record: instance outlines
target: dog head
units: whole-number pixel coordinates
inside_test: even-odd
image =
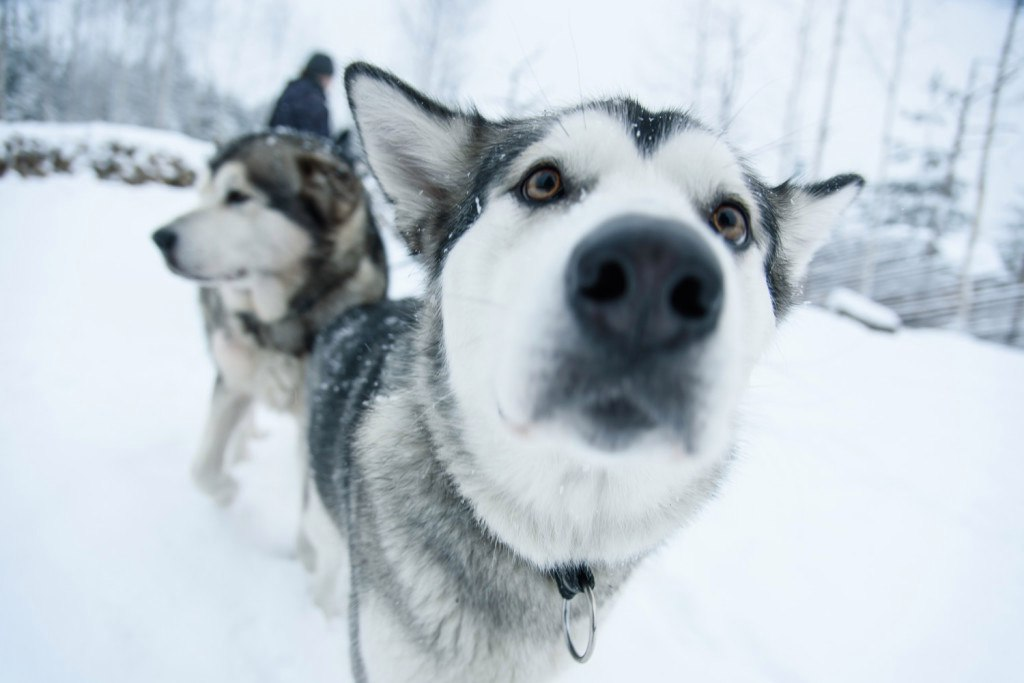
[[[443,373],[465,452],[445,456],[462,491],[486,525],[521,554],[542,566],[578,561],[621,561],[651,549],[709,496],[729,456],[734,413],[749,374],[835,217],[854,199],[864,181],[851,174],[810,186],[765,186],[719,136],[682,111],[649,111],[629,99],[599,101],[525,120],[492,121],[433,102],[388,73],[357,63],[346,71],[348,94],[371,168],[396,208],[399,231],[431,273],[427,303],[439,312]]]
[[[171,271],[189,279],[216,284],[243,283],[248,279],[262,276],[292,278],[311,257],[328,254],[351,233],[363,233],[362,212],[366,209],[363,188],[350,163],[333,153],[325,142],[295,133],[275,131],[241,137],[223,148],[210,163],[211,177],[202,190],[200,207],[156,231],[153,236]]]

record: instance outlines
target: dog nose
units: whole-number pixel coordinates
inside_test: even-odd
[[[566,275],[567,296],[577,322],[588,336],[600,343],[626,353],[676,349],[706,337],[716,326],[722,306],[723,278],[720,265],[709,245],[689,227],[671,220],[639,215],[628,215],[609,220],[577,245],[570,259]]]
[[[173,248],[177,241],[177,233],[171,228],[164,227],[154,232],[152,238],[158,247],[165,253],[169,253]]]

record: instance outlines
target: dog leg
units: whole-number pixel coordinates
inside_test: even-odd
[[[255,413],[255,406],[251,406],[246,412],[234,434],[229,449],[229,464],[241,463],[249,460],[251,455],[250,445],[252,441],[264,438],[267,434],[257,423]]]
[[[344,539],[328,512],[317,491],[314,483],[310,481],[308,485],[308,498],[302,520],[302,536],[309,545],[313,555],[313,563],[311,582],[311,593],[314,601],[328,617],[338,616],[347,612],[348,585],[342,574],[348,566],[348,549]]]
[[[310,540],[305,525],[305,518],[312,502],[311,497],[315,494],[310,465],[310,454],[307,435],[308,429],[308,415],[305,409],[304,400],[298,400],[294,412],[299,429],[298,440],[296,447],[296,455],[302,482],[300,518],[296,541],[297,554],[305,569],[312,573],[316,566],[316,553],[314,545]]]
[[[225,454],[232,434],[252,403],[251,397],[231,390],[219,375],[214,388],[209,412],[205,426],[200,448],[192,467],[192,477],[199,488],[214,499],[218,504],[226,506],[232,501],[237,489],[237,484],[225,471]]]

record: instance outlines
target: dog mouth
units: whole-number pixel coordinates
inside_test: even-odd
[[[618,432],[638,432],[652,429],[658,425],[653,418],[649,415],[634,401],[624,395],[618,395],[599,398],[581,405],[579,411],[584,418],[597,424],[602,425],[609,431]]]
[[[702,439],[705,398],[712,389],[700,368],[699,360],[693,356],[664,359],[651,358],[633,362],[619,362],[605,357],[595,358],[589,354],[565,353],[536,380],[539,384],[524,414],[526,424],[561,426],[584,444],[597,451],[613,455],[624,454],[639,447],[641,442],[661,443],[686,452],[695,452]]]
[[[657,429],[659,425],[658,420],[638,402],[624,393],[616,393],[582,401],[572,412],[575,413],[570,419],[577,431],[590,445],[603,451],[614,452],[624,450],[636,442],[642,436]]]
[[[202,283],[215,284],[219,284],[237,282],[245,279],[250,276],[250,271],[245,268],[240,268],[224,274],[214,275],[199,274],[183,268],[171,254],[166,257],[167,266],[172,273],[189,280]]]

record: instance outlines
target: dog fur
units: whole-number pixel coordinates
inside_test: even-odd
[[[316,333],[346,308],[379,300],[386,295],[387,275],[383,246],[370,212],[366,193],[354,170],[352,155],[324,140],[282,129],[244,136],[223,147],[210,162],[210,178],[201,191],[201,206],[156,231],[153,236],[172,272],[200,284],[200,301],[206,333],[217,373],[209,414],[191,472],[198,487],[218,502],[227,505],[235,495],[237,484],[227,471],[226,454],[229,443],[254,401],[297,415],[305,425],[305,363]]]
[[[421,299],[384,302],[348,311],[319,336],[310,369],[310,444],[321,513],[314,544],[331,544],[346,594],[353,673],[356,681],[541,681],[571,661],[563,641],[560,591],[552,577],[566,567],[592,570],[601,615],[638,562],[687,522],[715,491],[731,458],[735,411],[750,371],[794,298],[814,251],[824,241],[829,226],[858,193],[863,179],[850,174],[812,185],[767,186],[719,136],[682,111],[651,111],[629,99],[602,100],[528,119],[495,121],[444,106],[376,67],[358,63],[346,70],[346,88],[370,167],[396,210],[398,230],[429,273]],[[574,622],[581,633],[584,620],[577,605]]]

